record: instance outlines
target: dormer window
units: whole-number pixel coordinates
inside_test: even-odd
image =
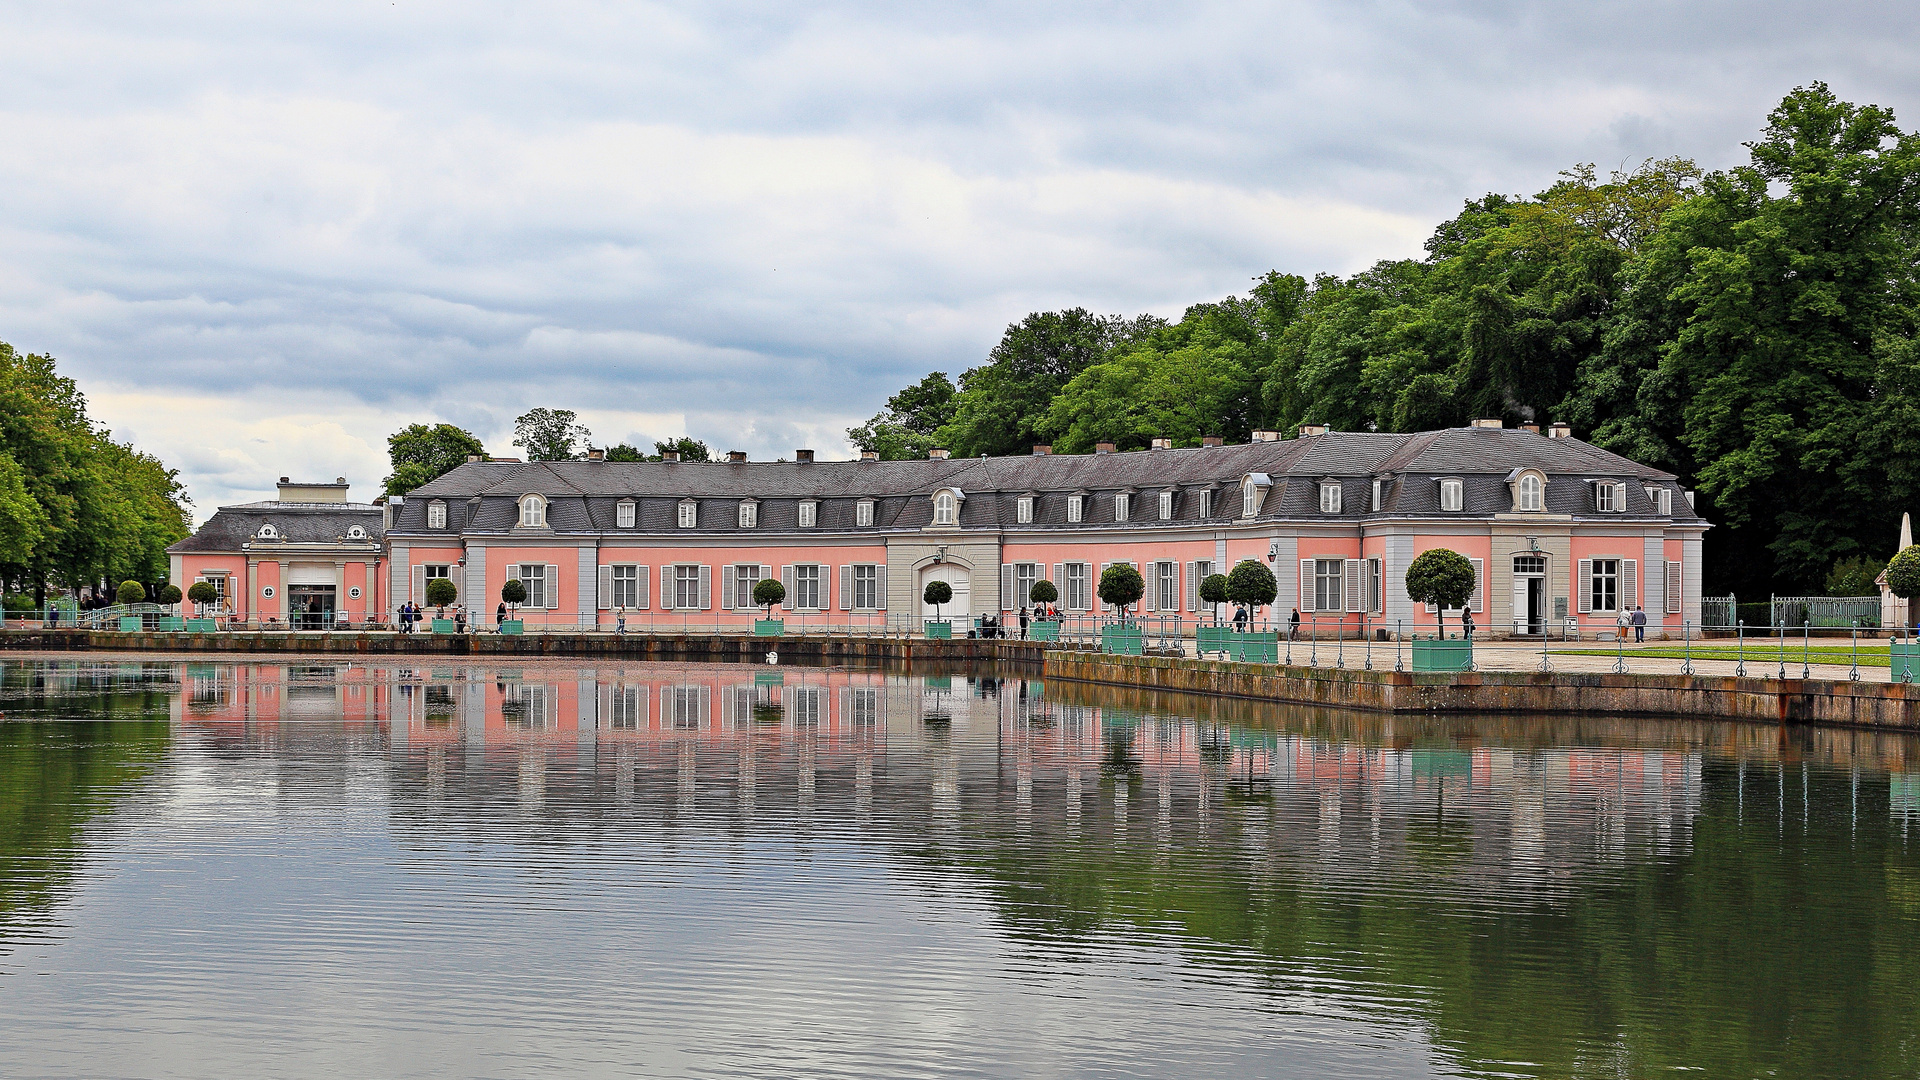
[[[1069,523],[1078,523],[1082,521],[1084,516],[1084,496],[1076,494],[1068,497],[1067,504],[1067,519]]]
[[[528,495],[523,497],[520,503],[520,527],[535,528],[546,527],[546,499],[538,495]]]
[[[1672,494],[1671,489],[1660,487],[1647,487],[1645,490],[1650,501],[1653,505],[1656,513],[1662,516],[1672,516]]]
[[[934,495],[934,524],[940,526],[950,526],[956,524],[957,512],[957,500],[952,490],[942,490]]]
[[[874,523],[875,502],[870,499],[864,499],[856,502],[856,526],[861,527],[871,527]]]
[[[1212,504],[1213,490],[1203,490],[1198,493],[1200,501],[1199,514],[1200,518],[1205,519],[1212,518]]]
[[[428,504],[426,515],[427,527],[431,529],[443,529],[447,527],[447,508],[445,502],[435,501]]]
[[[1439,497],[1440,509],[1445,512],[1458,512],[1463,509],[1464,483],[1461,479],[1448,478],[1439,481]]]
[[[1016,502],[1016,523],[1027,524],[1033,523],[1033,516],[1034,500],[1032,496],[1020,496]]]
[[[693,528],[697,526],[698,508],[698,502],[689,498],[679,502],[677,508],[677,523],[679,528]]]
[[[744,500],[739,503],[737,519],[739,528],[753,528],[757,526],[757,502],[750,500]]]
[[[367,537],[366,529],[362,526],[357,524],[349,527],[346,533],[346,538],[350,540],[361,541],[365,540]]]
[[[1376,477],[1372,482],[1372,494],[1370,509],[1376,513],[1384,510],[1384,480]]]
[[[1271,486],[1271,480],[1265,473],[1249,473],[1242,480],[1242,518],[1251,518],[1257,516],[1261,508],[1266,492]]]
[[[1513,491],[1513,506],[1516,511],[1536,512],[1544,509],[1544,478],[1540,473],[1529,470],[1520,472],[1512,479]]]
[[[1130,494],[1121,493],[1114,496],[1115,518],[1116,522],[1125,522],[1129,520],[1130,508]]]
[[[814,528],[817,520],[817,503],[813,501],[803,501],[798,504],[797,523],[800,528]]]
[[[1162,491],[1158,497],[1158,512],[1160,521],[1171,520],[1173,516],[1174,496],[1173,491]]]
[[[1340,513],[1342,505],[1342,485],[1337,481],[1323,481],[1319,488],[1319,503],[1321,512],[1332,514]]]
[[[1595,481],[1595,508],[1598,513],[1621,513],[1626,510],[1627,485],[1609,480]]]
[[[633,528],[636,521],[636,503],[629,498],[616,503],[616,528]]]
[[[255,535],[257,539],[266,540],[273,540],[279,538],[279,533],[276,527],[271,523],[263,523],[258,529]]]

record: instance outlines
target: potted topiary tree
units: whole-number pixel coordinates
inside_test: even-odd
[[[1058,590],[1052,581],[1044,579],[1035,580],[1029,591],[1029,599],[1034,605],[1036,609],[1056,603],[1058,599]],[[1057,619],[1041,619],[1036,616],[1028,631],[1028,639],[1038,641],[1054,641],[1058,639],[1060,624]]]
[[[1444,631],[1444,610],[1464,608],[1474,591],[1475,579],[1472,563],[1458,552],[1443,548],[1435,548],[1422,553],[1409,566],[1405,576],[1406,591],[1410,599],[1417,603],[1434,605],[1439,610],[1439,631],[1434,639],[1423,641],[1416,637],[1412,644],[1414,671],[1462,671],[1471,669],[1471,640],[1447,641]]]
[[[526,601],[528,595],[525,583],[519,579],[513,578],[503,583],[500,594],[501,601],[509,607],[508,617],[499,621],[497,632],[501,634],[517,635],[524,633],[524,621],[518,617],[517,608]],[[437,619],[434,626],[435,632],[440,632],[439,622]]]
[[[1227,597],[1229,601],[1247,608],[1249,631],[1238,633],[1231,639],[1233,659],[1271,663],[1278,661],[1278,638],[1274,632],[1255,633],[1251,631],[1252,623],[1261,607],[1271,604],[1277,596],[1277,582],[1270,568],[1257,560],[1247,559],[1237,563],[1228,576]]]
[[[206,616],[207,606],[218,601],[218,590],[212,582],[203,580],[190,585],[187,594],[188,600],[195,604],[197,617],[186,621],[186,629],[195,632],[210,632],[217,629],[217,620]]]
[[[125,605],[129,608],[143,601],[146,596],[146,590],[140,582],[129,579],[118,585],[116,596],[120,604]],[[119,629],[123,632],[136,632],[141,630],[143,621],[139,614],[124,614],[119,619]]]
[[[935,580],[927,583],[923,591],[923,601],[936,607],[936,618],[925,622],[925,634],[927,638],[950,639],[952,635],[951,623],[940,618],[940,606],[952,600],[952,590],[950,584],[941,580]]]
[[[1143,597],[1145,589],[1144,581],[1137,569],[1126,563],[1117,563],[1103,570],[1097,591],[1101,601],[1119,609],[1119,621],[1102,625],[1102,647],[1105,652],[1127,655],[1141,655],[1143,642],[1140,627],[1128,619],[1127,609]]]
[[[183,598],[182,590],[175,584],[167,583],[160,589],[156,598],[159,603],[176,608],[173,614],[161,616],[156,619],[156,628],[162,631],[181,631],[184,627],[184,622],[177,612],[177,606]]]
[[[1213,625],[1196,627],[1196,652],[1230,652],[1231,630],[1219,619],[1219,605],[1229,602],[1228,584],[1229,580],[1225,574],[1210,574],[1199,583],[1198,591],[1200,600],[1210,606]]]
[[[447,618],[444,609],[458,599],[458,591],[452,580],[445,578],[435,578],[428,581],[425,586],[425,599],[427,604],[438,609],[430,624],[432,632],[450,634],[456,631],[454,620]]]
[[[1909,629],[1920,625],[1920,613],[1916,612],[1915,596],[1920,596],[1920,545],[1912,545],[1897,553],[1887,565],[1885,575],[1887,587],[1896,596],[1906,601],[1908,612],[1906,621]],[[1907,640],[1890,642],[1890,655],[1892,663],[1892,678],[1899,681],[1920,681],[1920,645],[1909,635]]]
[[[784,620],[772,618],[771,607],[782,602],[786,599],[786,591],[782,582],[771,577],[757,581],[752,591],[752,602],[766,610],[764,618],[755,621],[754,631],[756,636],[778,637],[784,633]]]

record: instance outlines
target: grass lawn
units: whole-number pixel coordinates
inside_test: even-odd
[[[1789,640],[1785,653],[1788,662],[1799,662],[1804,655],[1808,662],[1847,665],[1853,663],[1854,653],[1851,647],[1826,645],[1805,648]],[[1690,656],[1696,660],[1718,660],[1737,661],[1741,654],[1736,646],[1727,646],[1717,643],[1710,645],[1694,644]],[[1744,656],[1749,663],[1777,659],[1781,656],[1778,639],[1759,639],[1748,643]],[[1656,647],[1627,647],[1627,656],[1684,659],[1688,654],[1683,646],[1663,643]],[[1858,661],[1865,666],[1890,667],[1889,646],[1881,644],[1859,646]],[[1554,649],[1559,654],[1575,655],[1608,654],[1612,649]]]

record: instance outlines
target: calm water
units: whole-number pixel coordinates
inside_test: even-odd
[[[1028,681],[729,666],[547,663],[430,667],[0,660],[0,1076],[1278,1076],[1912,1076],[1920,1067],[1920,743],[1868,733],[1640,722],[1417,721],[1122,694]]]

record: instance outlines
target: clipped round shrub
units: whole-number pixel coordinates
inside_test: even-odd
[[[786,597],[786,591],[781,581],[767,577],[757,582],[752,591],[752,599],[755,604],[766,609],[769,619],[771,616],[771,607],[784,601]]]
[[[133,580],[126,580],[119,585],[116,595],[120,603],[130,605],[138,603],[144,600],[146,596],[146,590],[140,582]]]
[[[949,583],[939,580],[935,580],[927,583],[923,592],[923,602],[936,606],[936,619],[939,615],[938,607],[952,600],[952,590]]]
[[[443,608],[457,601],[458,592],[453,582],[446,578],[434,578],[425,585],[425,599],[428,605],[438,608]]]
[[[1887,587],[1897,596],[1910,600],[1920,594],[1920,543],[1908,547],[1896,554],[1886,567]]]
[[[1123,616],[1126,608],[1143,597],[1145,586],[1142,576],[1137,569],[1127,563],[1116,563],[1103,571],[1097,591],[1102,601],[1120,609]]]
[[[199,581],[192,584],[187,591],[187,598],[194,603],[202,606],[214,603],[218,600],[218,589],[209,581]]]
[[[1258,608],[1272,603],[1277,595],[1277,582],[1270,568],[1258,561],[1249,559],[1237,564],[1227,577],[1227,599],[1233,603],[1245,605],[1257,612]]]
[[[1044,579],[1035,580],[1029,591],[1029,600],[1036,604],[1051,604],[1058,601],[1058,590],[1052,581]]]
[[[1207,575],[1199,584],[1199,596],[1201,601],[1215,605],[1228,602],[1228,577],[1224,574],[1215,574]]]
[[[160,589],[157,599],[159,603],[170,605],[177,604],[181,601],[183,595],[181,590],[176,584],[168,583]]]

